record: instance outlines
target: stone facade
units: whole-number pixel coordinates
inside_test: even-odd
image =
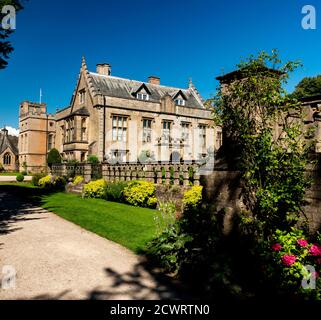
[[[188,87],[184,89],[165,86],[161,85],[158,77],[152,76],[145,82],[120,78],[111,75],[111,68],[109,64],[98,64],[96,72],[89,72],[84,58],[83,58],[78,80],[71,102],[70,106],[57,112],[54,116],[46,114],[45,105],[39,105],[26,102],[21,105],[20,120],[20,163],[27,162],[29,168],[45,167],[45,154],[54,146],[58,149],[64,159],[84,162],[89,155],[96,155],[100,161],[126,163],[130,162],[134,163],[143,157],[148,157],[154,161],[163,161],[200,160],[220,147],[222,138],[221,128],[214,126],[210,110],[205,108],[201,97],[191,80]],[[48,122],[53,123],[52,127],[47,127]],[[37,110],[34,115],[30,110]],[[49,134],[51,143],[48,147]]]
[[[0,169],[6,171],[13,172],[11,171],[16,171],[18,168],[18,138],[14,136],[12,136],[8,134],[8,130],[4,128],[0,132],[0,165],[1,163]]]
[[[154,76],[150,77],[148,83],[111,76],[111,67],[107,64],[98,64],[96,73],[88,71],[86,63],[83,59],[78,81],[70,107],[56,113],[57,127],[56,147],[69,160],[75,159],[79,161],[86,160],[87,156],[91,154],[97,155],[100,160],[117,160],[121,162],[136,162],[144,150],[156,161],[170,161],[174,155],[180,159],[195,160],[207,154],[208,149],[215,149],[215,135],[220,136],[220,128],[214,128],[210,110],[205,109],[203,101],[191,82],[188,89],[173,88],[160,85],[160,79]],[[205,129],[204,136],[206,140],[201,149],[195,147],[200,144],[197,140],[201,134],[199,128]],[[216,147],[220,147],[220,141],[217,141]],[[188,136],[188,141],[183,139]]]
[[[41,104],[25,101],[20,105],[19,124],[19,162],[20,170],[22,171],[26,169],[31,172],[39,172],[46,169],[46,160],[48,151],[56,145],[54,141],[56,132],[56,125],[55,116],[47,114],[46,108],[46,104]]]

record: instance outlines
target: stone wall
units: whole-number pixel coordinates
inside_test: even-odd
[[[72,177],[79,175],[84,177],[85,183],[95,179],[102,178],[108,181],[120,181],[143,180],[151,182],[160,185],[172,185],[181,186],[200,185],[200,177],[198,172],[199,164],[194,162],[186,163],[164,163],[158,162],[156,163],[137,163],[113,164],[105,163],[94,165],[88,163],[74,164],[60,164],[52,166],[51,173],[54,175]]]
[[[228,232],[233,227],[233,216],[238,212],[245,208],[242,198],[241,192],[240,173],[236,171],[215,170],[211,174],[200,177],[200,181],[203,186],[203,197],[206,202],[213,205],[217,211],[225,209],[225,212],[223,224],[225,231]],[[306,194],[307,205],[305,208],[305,213],[308,218],[311,230],[316,231],[321,228],[321,175],[320,171],[315,170],[311,170],[306,173],[313,179],[313,184]]]

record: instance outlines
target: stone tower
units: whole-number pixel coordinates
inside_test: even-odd
[[[54,146],[56,124],[54,116],[47,113],[46,104],[42,103],[35,103],[27,101],[21,103],[20,107],[19,120],[19,157],[20,171],[26,170],[32,172],[41,172],[46,170],[47,166],[47,154]]]

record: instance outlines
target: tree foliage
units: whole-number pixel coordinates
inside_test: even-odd
[[[307,133],[302,121],[303,115],[300,105],[295,98],[290,97],[283,88],[292,72],[301,64],[297,62],[288,62],[284,64],[279,60],[277,51],[273,51],[271,55],[262,51],[257,57],[251,56],[238,65],[240,77],[229,83],[227,87],[220,87],[214,103],[225,129],[228,143],[233,146],[238,157],[239,169],[242,173],[244,190],[243,194],[248,212],[266,233],[276,228],[288,229],[297,222],[303,212],[305,190],[309,185],[309,181],[305,174],[305,170],[308,163],[308,155],[311,145],[305,138]]]
[[[8,39],[13,32],[13,30],[6,30],[2,29],[1,24],[2,19],[5,15],[1,13],[1,9],[6,5],[13,5],[16,9],[16,11],[23,9],[22,1],[20,0],[0,0],[0,69],[4,69],[8,64],[7,60],[9,59],[9,56],[12,52],[14,50],[11,43]]]
[[[58,164],[62,162],[62,159],[60,154],[58,150],[54,148],[53,150],[52,148],[48,154],[47,161],[49,167],[50,167],[54,164]]]
[[[299,99],[304,97],[311,96],[319,94],[321,94],[321,75],[317,75],[319,76],[311,77],[307,77],[303,78],[295,88],[295,89],[292,95],[296,98]]]

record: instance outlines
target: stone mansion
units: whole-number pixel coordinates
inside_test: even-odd
[[[20,167],[27,167],[29,171],[38,171],[46,168],[46,155],[53,148],[58,149],[64,160],[76,160],[80,162],[86,161],[89,155],[96,155],[100,161],[137,162],[144,153],[154,161],[163,161],[200,160],[221,146],[222,142],[222,132],[220,127],[215,127],[212,118],[211,111],[204,106],[204,101],[191,81],[186,89],[161,85],[158,77],[153,76],[149,77],[147,82],[125,79],[111,75],[111,66],[107,64],[98,64],[96,72],[88,71],[85,59],[83,58],[76,88],[72,96],[71,103],[67,108],[59,110],[53,115],[48,114],[45,104],[32,103],[27,101],[22,103],[20,107],[19,124],[20,133],[19,138],[19,159]]]

